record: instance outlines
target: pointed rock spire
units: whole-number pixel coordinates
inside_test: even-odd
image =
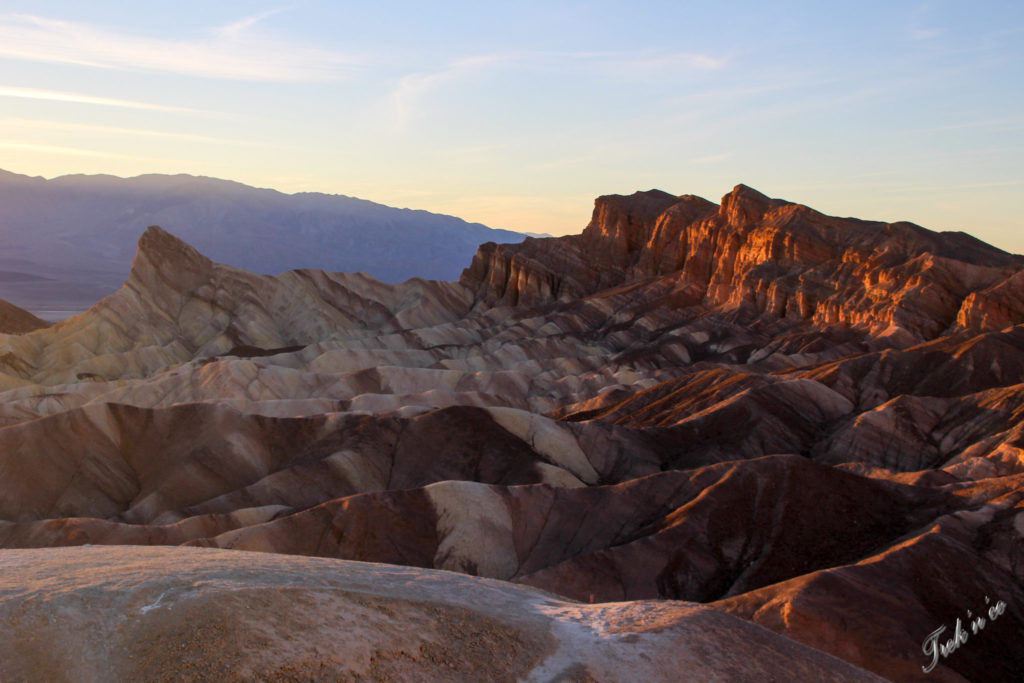
[[[182,240],[157,226],[150,226],[140,238],[128,281],[144,289],[161,288],[169,285],[176,290],[190,290],[205,281],[206,275],[213,266],[213,262]]]

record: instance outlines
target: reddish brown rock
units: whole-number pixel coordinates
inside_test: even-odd
[[[965,298],[958,313],[957,322],[960,326],[970,329],[997,330],[1012,326],[1024,320],[1024,272],[1019,271],[1013,275],[983,290],[973,292]]]
[[[331,500],[320,483],[321,504],[311,507],[266,504],[218,514],[203,513],[172,524],[129,524],[80,519],[0,525],[0,546],[39,547],[88,543],[117,544],[194,544],[233,549],[308,555],[446,569],[488,577],[515,580],[584,601],[601,602],[654,598],[706,601],[741,593],[825,567],[855,560],[952,510],[969,506],[969,498],[933,488],[908,486],[860,477],[793,456],[778,456],[689,470],[659,473],[604,487],[504,486],[467,481],[442,481],[423,488],[396,487]],[[823,521],[814,514],[826,498],[829,513]]]
[[[811,322],[821,325],[858,325],[879,334],[889,328],[904,330],[918,340],[934,338],[954,326],[990,331],[1024,319],[1024,311],[1013,303],[1022,260],[960,233],[935,233],[910,223],[877,223],[825,216],[804,206],[770,198],[741,184],[723,199],[716,212],[713,204],[691,196],[676,198],[656,191],[598,198],[591,223],[581,236],[529,241],[520,245],[486,246],[460,280],[484,303],[541,303],[569,295],[591,294],[606,288],[672,273],[701,291],[698,301],[723,310],[742,309],[748,320],[763,315]]]
[[[1024,594],[1020,581],[1020,548],[1007,555],[1007,546],[993,545],[992,539],[1020,534],[1009,529],[1022,514],[1019,506],[948,515],[929,528],[856,563],[820,571],[713,603],[719,607],[895,680],[995,681],[1014,680],[1024,668]],[[923,672],[936,658],[923,652],[930,635],[943,626],[940,643],[945,646],[954,636],[958,619],[967,637],[944,658],[940,652],[934,670]],[[970,625],[977,616],[987,619],[984,628],[975,633]],[[1001,602],[1006,610],[993,620],[987,610]]]
[[[406,419],[396,415],[371,416],[346,413],[304,418],[274,418],[244,414],[223,406],[195,404],[155,410],[106,403],[77,409],[0,430],[0,519],[15,522],[67,517],[95,517],[132,523],[170,522],[197,515],[218,514],[273,505],[296,509],[365,491],[414,488],[449,479],[508,485],[546,482],[559,486],[583,486],[580,476],[595,481],[615,470],[624,475],[636,471],[636,466],[621,467],[611,456],[594,460],[607,474],[597,472],[579,449],[576,436],[551,424],[545,433],[534,426],[517,438],[486,410],[463,406],[430,411]],[[597,426],[594,437],[609,431]]]

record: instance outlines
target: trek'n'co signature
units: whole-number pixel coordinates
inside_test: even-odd
[[[938,641],[947,628],[944,624],[934,631],[925,638],[922,648],[925,655],[932,659],[927,666],[922,666],[923,673],[930,673],[938,663],[940,657],[945,658],[949,656],[968,641],[968,633],[962,622],[961,618],[957,618],[952,636],[943,643]],[[971,635],[976,635],[981,632],[989,621],[993,621],[1003,614],[1006,608],[1006,603],[999,599],[993,604],[987,595],[982,613],[976,617],[970,609],[967,613],[968,625]]]

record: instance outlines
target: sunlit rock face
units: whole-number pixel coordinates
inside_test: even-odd
[[[771,198],[740,184],[717,205],[692,195],[676,197],[657,191],[599,197],[591,221],[582,235],[482,248],[461,279],[486,304],[552,301],[646,279],[672,277],[677,298],[671,305],[702,305],[753,320],[763,317],[807,321],[820,325],[859,325],[877,334],[894,327],[921,342],[955,329],[997,330],[1024,319],[1020,296],[1022,259],[989,246],[961,233],[935,233],[909,223],[889,224],[825,216],[805,206]]]
[[[869,672],[895,680],[1012,680],[1024,667],[1024,324],[1019,302],[1021,260],[958,233],[830,217],[740,185],[719,203],[656,191],[600,198],[582,235],[482,247],[459,283],[413,280],[393,286],[364,275],[301,270],[270,277],[218,264],[159,227],[145,230],[125,286],[83,314],[48,328],[0,336],[0,548],[38,548],[35,555],[3,555],[70,582],[67,600],[95,600],[91,577],[71,572],[77,557],[115,567],[145,555],[148,572],[173,562],[202,580],[209,557],[225,572],[253,567],[240,581],[274,581],[293,558],[295,576],[330,566],[293,557],[314,556],[343,573],[351,560],[394,565],[373,570],[421,585],[447,575],[451,593],[499,591],[506,613],[466,612],[460,598],[413,596],[389,578],[377,592],[394,615],[369,627],[356,650],[382,634],[421,633],[422,616],[401,600],[426,600],[527,643],[469,672],[487,679],[497,669],[535,680],[635,678],[606,634],[642,642],[651,681],[679,678],[659,663],[705,627],[718,639],[694,644],[694,675],[817,680],[871,680]],[[927,637],[1003,603],[985,628],[930,662]],[[395,640],[389,652],[415,653],[402,675],[434,673],[441,632]],[[0,674],[63,676],[24,652],[5,659]],[[76,556],[59,547],[85,544],[183,547]],[[146,622],[154,637],[177,639],[187,611]],[[567,620],[599,639],[570,640],[588,654],[560,660]],[[87,617],[107,628],[142,609],[125,601]],[[241,673],[272,665],[222,648],[210,651]],[[238,621],[230,597],[196,595],[227,624]],[[129,641],[117,640],[123,681],[137,675]],[[137,602],[158,616],[162,603],[142,582]],[[294,661],[336,666],[314,647]],[[758,660],[741,650],[768,646],[779,658]],[[23,615],[23,643],[40,622]],[[514,609],[537,628],[519,632]],[[673,626],[644,626],[654,614]],[[258,628],[262,612],[237,628]],[[0,609],[22,614],[6,597]],[[306,598],[325,610],[327,597]]]

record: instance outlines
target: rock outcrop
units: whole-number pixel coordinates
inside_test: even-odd
[[[771,198],[740,184],[717,205],[689,194],[676,198],[658,191],[599,197],[591,221],[582,235],[506,245],[484,245],[460,279],[484,305],[558,301],[653,278],[671,278],[677,306],[702,305],[720,312],[735,311],[749,322],[761,318],[803,320],[819,325],[854,325],[878,334],[895,328],[917,340],[932,339],[956,327],[986,332],[1024,321],[1020,294],[1024,261],[960,233],[935,233],[909,223],[889,224],[825,216],[805,206]]]
[[[237,348],[271,349],[304,346],[347,332],[358,337],[454,321],[464,314],[470,303],[463,289],[451,283],[411,280],[399,285],[385,284],[363,274],[326,273],[321,271],[290,271],[276,277],[264,276],[214,263],[183,242],[155,226],[144,232],[125,287],[100,302],[89,311],[33,335],[0,339],[0,349],[19,361],[7,374],[42,384],[70,383],[82,376],[107,380],[148,376],[161,369],[197,358],[221,355]]]

